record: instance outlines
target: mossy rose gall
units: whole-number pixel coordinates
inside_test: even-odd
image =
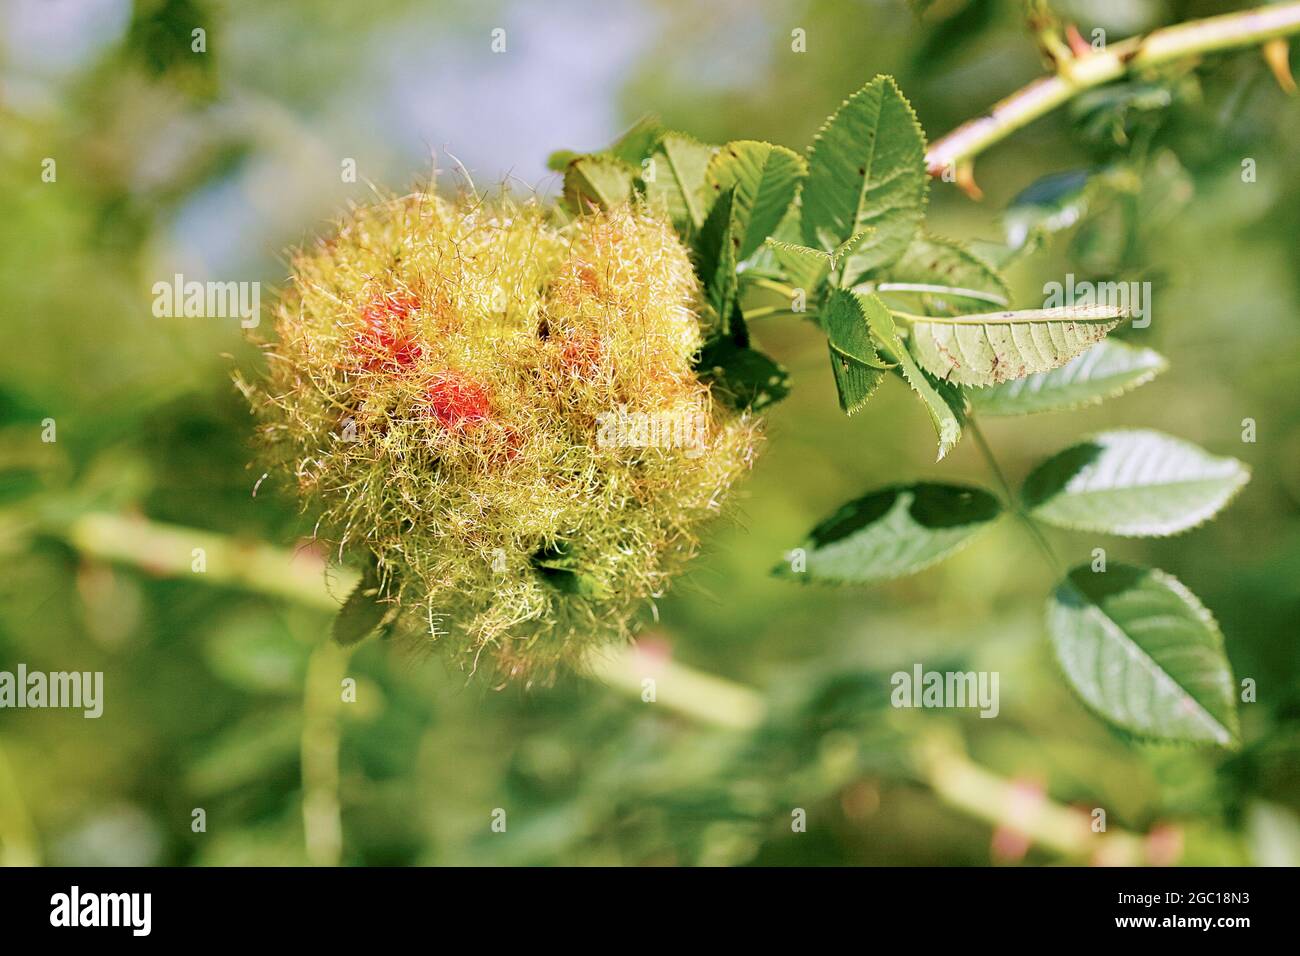
[[[628,638],[637,610],[664,592],[671,576],[696,551],[698,526],[718,511],[731,484],[751,464],[758,432],[755,418],[715,400],[693,368],[704,337],[702,297],[687,253],[669,224],[637,205],[570,218],[534,203],[449,199],[421,193],[354,211],[330,238],[293,257],[291,283],[278,306],[265,381],[245,389],[255,405],[266,452],[320,517],[320,534],[356,561],[376,563],[381,599],[397,613],[401,630],[443,647],[470,669],[489,659],[505,677],[547,678],[559,667],[580,665],[592,648]],[[610,415],[691,416],[698,425],[691,444],[599,441],[600,426]]]

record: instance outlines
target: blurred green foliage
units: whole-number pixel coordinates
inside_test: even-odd
[[[257,363],[235,320],[154,318],[149,287],[177,272],[274,284],[284,279],[283,246],[313,237],[343,205],[372,197],[367,178],[397,188],[430,170],[429,147],[463,156],[479,181],[509,172],[554,195],[543,161],[552,148],[595,148],[645,112],[709,141],[758,137],[802,149],[823,117],[874,73],[895,74],[932,138],[1034,77],[1042,69],[1015,4],[973,0],[896,3],[610,4],[599,15],[562,3],[542,16],[522,5],[144,2],[70,4],[53,24],[35,3],[8,6],[0,65],[0,329],[0,668],[104,670],[107,705],[99,721],[66,710],[0,712],[0,860],[60,863],[305,863],[299,761],[307,655],[328,635],[329,615],[256,595],[101,562],[77,554],[56,532],[68,518],[92,509],[127,512],[289,547],[312,531],[283,488],[254,488],[249,416],[229,377]],[[998,144],[976,164],[983,204],[934,183],[929,224],[938,232],[1003,245],[1027,204],[1004,221],[998,213],[1041,177],[1068,172],[1080,223],[1029,244],[1040,248],[1011,267],[1016,301],[1032,305],[1064,274],[1154,282],[1152,326],[1121,334],[1168,356],[1172,369],[1136,393],[1081,413],[992,421],[985,428],[1015,481],[1044,456],[1093,429],[1149,424],[1250,463],[1255,479],[1219,522],[1172,541],[1104,541],[1110,556],[1172,571],[1217,612],[1236,674],[1257,681],[1259,702],[1242,705],[1244,749],[1234,755],[1130,746],[1083,711],[1054,670],[1042,634],[1042,597],[1054,582],[1011,523],[915,578],[864,590],[802,588],[768,576],[783,552],[839,503],[902,477],[986,482],[979,458],[966,444],[935,466],[930,423],[898,382],[853,420],[840,414],[819,336],[788,320],[757,321],[752,331],[791,374],[792,396],[772,410],[768,443],[733,519],[720,525],[695,569],[659,606],[651,631],[683,661],[762,689],[775,704],[756,734],[709,729],[577,678],[550,689],[494,691],[432,661],[402,659],[374,641],[354,657],[357,703],[343,708],[340,790],[346,864],[466,863],[981,864],[993,858],[989,828],[944,804],[909,776],[899,745],[935,729],[963,734],[974,759],[1005,777],[1040,783],[1060,803],[1106,808],[1112,827],[1180,827],[1189,864],[1294,859],[1300,793],[1300,405],[1297,306],[1300,116],[1254,52],[1208,59],[1196,72],[1105,88]],[[916,662],[1000,671],[1002,716],[890,711],[887,675]],[[1126,33],[1225,8],[1205,1],[1072,2],[1057,9],[1082,25]],[[508,96],[529,77],[549,110],[516,141]],[[1061,533],[1059,548],[1081,560],[1099,541]],[[489,830],[496,807],[509,812],[509,838]],[[341,182],[340,161],[356,158],[362,181]],[[192,26],[206,27],[208,53],[191,53]],[[489,51],[494,26],[508,29],[508,53]],[[793,807],[808,810],[808,833],[791,833]],[[1258,442],[1241,442],[1244,418],[1257,421]],[[791,51],[792,29],[806,30],[807,53]],[[56,420],[57,442],[40,441],[45,418]],[[43,159],[56,160],[57,181],[42,181]],[[550,75],[558,59],[583,82]],[[201,806],[207,832],[190,828]]]

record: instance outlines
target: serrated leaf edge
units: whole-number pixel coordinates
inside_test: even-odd
[[[1129,343],[1122,343],[1136,350],[1149,353],[1157,358],[1157,364],[1147,369],[1139,376],[1108,390],[1084,399],[1049,408],[1007,412],[1000,412],[977,407],[978,392],[1014,382],[1025,381],[1030,376],[994,386],[966,386],[971,393],[972,403],[980,414],[1000,418],[1013,418],[1036,414],[1046,414],[1076,410],[1099,405],[1108,400],[1122,396],[1150,382],[1169,368],[1169,360],[1159,352],[1144,346],[1133,346]],[[1063,369],[1064,365],[1042,373],[1030,373],[1045,375]],[[1110,340],[1104,339],[1091,348],[1098,348]],[[1087,355],[1086,351],[1076,356],[1072,361]]]
[[[1051,455],[1040,464],[1044,464],[1065,452],[1102,436],[1118,434],[1147,434],[1193,446],[1211,458],[1233,461],[1241,470],[1239,477],[1218,507],[1202,516],[1193,523],[1172,531],[1122,531],[1053,520],[1047,516],[1039,515],[1034,508],[1029,509],[1030,516],[1035,520],[1064,530],[1102,534],[1126,538],[1146,538],[1165,539],[1186,534],[1203,526],[1227,509],[1251,480],[1252,470],[1248,464],[1232,456],[1216,455],[1187,440],[1153,429],[1130,428],[1126,429],[1109,429],[1091,434]],[[1036,466],[1029,474],[1038,471]]]
[[[999,500],[999,513],[986,521],[947,550],[906,571],[897,574],[881,576],[862,581],[852,581],[820,578],[815,579],[805,573],[798,573],[791,571],[784,560],[773,567],[770,574],[784,580],[794,580],[802,585],[832,588],[855,588],[870,587],[877,583],[898,580],[927,570],[963,550],[974,540],[1000,521],[1008,513]],[[913,481],[890,484],[865,493],[862,497],[891,490],[907,490],[919,484],[940,484],[957,489],[976,490],[989,495],[996,500],[997,496],[982,486],[957,482],[936,482],[926,479],[919,478]],[[796,548],[804,547],[810,539],[806,537]]]
[[[807,164],[810,175],[812,167],[812,159],[817,146],[845,108],[862,95],[878,80],[892,89],[902,103],[919,136],[923,157],[928,147],[928,142],[924,129],[914,108],[897,83],[893,76],[886,74],[876,74],[873,78],[849,96],[844,98],[816,131],[806,150]],[[923,175],[919,207],[920,222],[924,222],[929,196],[929,175]],[[865,179],[859,197],[859,207],[866,188]],[[874,159],[875,145],[873,141],[872,154]]]
[[[1090,713],[1108,727],[1134,741],[1191,747],[1204,746],[1204,742],[1171,737],[1161,737],[1117,724],[1101,712],[1088,700],[1070,679],[1060,658],[1055,639],[1051,637],[1051,617],[1056,591],[1067,584],[1110,624],[1122,631],[1116,623],[1070,581],[1070,574],[1089,565],[1082,564],[1068,570],[1063,578],[1046,598],[1045,623],[1052,648],[1052,658],[1064,683],[1079,703]],[[1160,569],[1115,562],[1108,566],[1114,568],[1122,567],[1150,573],[1186,601],[1203,624],[1209,628],[1214,638],[1215,647],[1227,662],[1230,676],[1235,680],[1226,650],[1226,644],[1221,627],[1212,613],[1195,594],[1173,575]],[[1166,675],[1141,647],[1135,646],[1142,658],[1148,661],[1180,691],[1192,701],[1212,726],[1222,726],[1217,719],[1179,685]],[[1231,727],[1222,727],[1228,735],[1228,741],[1217,744],[1230,750],[1240,747],[1240,724],[1234,699]],[[1122,634],[1126,641],[1132,643],[1127,634]]]

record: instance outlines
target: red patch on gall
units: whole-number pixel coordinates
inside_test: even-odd
[[[591,378],[605,363],[605,344],[600,336],[590,333],[580,334],[567,335],[563,341],[560,357],[561,366],[567,374],[581,378]]]
[[[466,377],[453,372],[443,372],[433,377],[425,388],[425,411],[445,428],[459,430],[469,425],[486,421],[490,416],[489,394],[479,385]]]
[[[382,368],[399,369],[409,368],[421,357],[423,350],[414,332],[412,316],[423,307],[419,297],[408,291],[400,290],[383,295],[376,295],[362,310],[359,329],[353,338],[353,347],[359,354],[359,364],[371,372]]]
[[[578,268],[578,278],[583,291],[592,296],[598,296],[601,291],[601,284],[595,269],[591,266],[584,263]]]

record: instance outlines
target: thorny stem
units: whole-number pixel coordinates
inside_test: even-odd
[[[973,413],[968,413],[966,424],[1001,491],[1007,506],[1024,525],[1054,571],[1058,576],[1063,573],[1063,565],[1038,524],[1028,513],[1007,479],[988,442],[978,424]]]
[[[1083,92],[1122,77],[1126,73],[1216,51],[1263,44],[1271,40],[1300,32],[1300,2],[1284,2],[1167,27],[1077,56],[1060,59],[1057,73],[1038,79],[994,105],[986,114],[971,120],[931,144],[925,158],[931,176],[940,176],[946,169],[963,167],[981,152]]]
[[[231,586],[297,601],[303,605],[332,611],[360,576],[341,570],[331,587],[326,585],[323,561],[262,546],[250,547],[218,534],[111,514],[91,513],[48,530],[90,556],[125,563],[159,575],[196,578],[206,584]],[[946,804],[996,828],[1009,828],[1066,859],[1121,865],[1141,864],[1147,856],[1143,837],[1114,828],[1103,834],[1092,833],[1088,814],[1053,802],[972,762],[956,742],[926,734],[910,753],[917,774]],[[768,702],[760,691],[647,651],[635,648],[602,655],[589,661],[591,675],[624,694],[640,698],[646,676],[656,678],[656,703],[669,710],[710,725],[743,732],[757,730],[767,718]],[[314,652],[307,677],[303,741],[304,817],[309,858],[316,863],[337,863],[341,846],[338,788],[338,731],[340,683],[349,658],[349,652],[326,645]],[[199,545],[206,549],[207,569],[202,575],[191,572],[192,549]]]

